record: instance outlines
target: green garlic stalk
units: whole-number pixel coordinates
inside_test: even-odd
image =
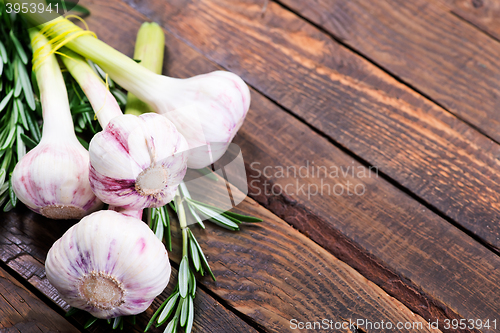
[[[134,54],[134,60],[140,60],[140,65],[148,69],[157,74],[161,74],[163,66],[165,42],[165,36],[160,26],[154,22],[144,22],[138,32]],[[129,92],[127,98],[127,104],[125,114],[141,115],[142,113],[152,111],[153,108],[133,94]]]

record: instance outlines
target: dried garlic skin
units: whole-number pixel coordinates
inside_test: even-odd
[[[111,205],[131,210],[138,210],[149,207],[160,207],[171,201],[179,184],[183,179],[187,169],[188,144],[172,123],[166,118],[154,113],[148,113],[140,116],[128,115],[122,115],[112,119],[103,131],[94,136],[89,146],[90,162],[90,183],[93,191],[100,200]]]
[[[58,141],[57,140],[43,140],[17,163],[12,176],[12,183],[14,191],[19,200],[32,210],[46,217],[54,219],[79,219],[95,211],[102,206],[102,202],[92,192],[89,181],[89,154],[76,138],[73,140]]]
[[[109,210],[96,212],[84,218],[68,230],[49,250],[45,265],[47,277],[52,285],[57,289],[60,295],[69,305],[86,311],[98,318],[107,319],[125,315],[133,315],[145,311],[156,297],[164,290],[170,279],[171,269],[167,252],[163,243],[159,240],[145,223],[138,219]]]

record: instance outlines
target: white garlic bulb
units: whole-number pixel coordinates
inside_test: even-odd
[[[143,208],[163,206],[172,200],[178,186],[185,174],[187,167],[188,145],[185,139],[177,130],[173,123],[158,114],[145,114],[140,116],[130,115],[123,115],[114,98],[105,86],[82,57],[68,50],[62,50],[65,55],[62,59],[68,70],[77,81],[85,93],[92,105],[103,131],[94,136],[89,146],[90,160],[90,182],[93,190],[97,197],[106,203],[127,210],[142,210]]]
[[[148,92],[147,100],[154,108],[156,112],[165,116],[174,123],[179,131],[186,139],[189,145],[190,151],[188,159],[188,168],[199,169],[214,163],[225,153],[229,145],[242,125],[250,106],[250,92],[248,87],[240,77],[232,73],[223,71],[217,71],[197,76],[186,79],[175,79],[158,75],[154,77],[154,84]]]
[[[109,210],[96,212],[84,218],[65,233],[49,250],[45,265],[47,277],[52,285],[57,289],[60,295],[69,305],[86,311],[98,318],[113,318],[118,316],[138,314],[146,310],[152,302],[166,287],[170,279],[171,269],[167,252],[163,244],[143,221]]]
[[[149,113],[138,117],[133,115],[124,115],[113,118],[103,131],[94,136],[89,146],[90,160],[90,183],[95,194],[104,202],[114,206],[137,210],[149,207],[160,207],[171,201],[186,172],[188,147],[187,142],[170,121],[164,117],[157,114]]]
[[[103,204],[92,192],[89,181],[89,154],[75,136],[65,84],[58,64],[54,55],[46,56],[51,49],[47,39],[37,32],[30,30],[30,35],[33,41],[33,49],[39,52],[42,61],[35,71],[39,88],[43,114],[43,131],[40,143],[18,162],[12,174],[12,183],[14,191],[19,200],[32,210],[47,217],[55,219],[78,219],[98,209]]]

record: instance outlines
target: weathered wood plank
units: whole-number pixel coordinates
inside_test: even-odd
[[[279,290],[269,289],[270,284],[276,277],[274,272],[260,275],[268,281],[255,283],[257,287],[262,287],[262,292],[270,294],[263,299],[251,300],[255,292],[261,292],[258,288],[238,290],[238,297],[242,300],[248,299],[247,304],[238,303],[240,308],[246,310],[255,316],[261,308],[265,314],[260,320],[262,325],[268,326],[266,319],[274,319],[274,326],[270,326],[269,331],[285,331],[290,317],[281,317],[273,312],[289,313],[292,308],[294,316],[304,316],[308,314],[318,316],[325,312],[325,314],[335,313],[331,298],[330,291],[335,290],[338,294],[336,295],[343,307],[363,318],[369,318],[372,322],[381,320],[404,321],[419,321],[422,325],[422,329],[416,329],[423,332],[427,331],[424,319],[416,316],[394,299],[388,296],[379,288],[368,281],[346,265],[339,261],[308,239],[292,229],[283,221],[273,217],[275,221],[282,230],[286,230],[288,242],[299,242],[301,250],[306,253],[309,260],[309,269],[316,264],[321,265],[325,272],[339,271],[336,277],[340,283],[349,285],[344,289],[335,289],[334,281],[327,275],[325,284],[313,285],[318,294],[324,293],[316,301],[314,293],[308,293],[313,302],[310,304],[296,295],[292,298],[285,292],[275,295]],[[87,5],[95,13],[105,13],[120,22],[131,22],[130,16],[125,19],[116,14],[123,12],[123,8],[112,14],[110,4],[105,4],[106,10]],[[231,282],[230,289],[226,291],[225,298],[230,300],[234,297],[232,292],[236,292],[240,281],[232,280],[231,275],[226,283]],[[283,310],[282,297],[300,304],[295,308],[287,303]],[[102,21],[97,14],[87,22],[92,26]],[[277,245],[278,247],[275,252],[281,251],[281,256],[286,257],[289,250],[283,252],[285,248],[282,243]],[[297,259],[288,258],[291,267],[297,266]],[[283,288],[292,294],[297,291],[286,285]],[[105,28],[109,28],[109,18],[105,27],[94,29],[99,33]],[[273,216],[260,207],[260,215]],[[270,301],[273,307],[264,311],[266,305],[265,301]],[[247,252],[254,247],[254,243],[250,243],[245,246]],[[307,283],[307,275],[302,275],[300,282]],[[267,234],[272,237],[272,229],[268,226]],[[342,316],[347,317],[349,311],[344,310]],[[272,238],[279,239],[282,234],[277,234]],[[280,274],[284,279],[288,279],[281,270]],[[345,300],[344,292],[348,295],[349,300]],[[269,261],[268,257],[264,255],[263,260]],[[381,309],[377,309],[373,304],[377,304]],[[314,316],[314,321],[322,318]],[[255,238],[260,235],[256,234],[250,237]],[[137,21],[136,28],[142,21]],[[320,251],[321,257],[315,254]],[[222,270],[227,273],[227,267]],[[239,258],[235,256],[233,262]]]
[[[256,0],[208,0],[185,3],[166,1],[143,2],[126,0],[166,28],[198,49],[209,58],[240,75],[258,90],[296,114],[324,134],[359,156],[442,212],[493,246],[500,248],[500,225],[490,221],[497,221],[500,212],[499,146],[444,110],[412,91],[369,63],[339,45],[328,36],[278,5],[270,3],[263,19]],[[487,90],[482,90],[481,98],[488,104]],[[484,121],[493,124],[496,116],[491,115]],[[407,56],[400,54],[402,62],[409,61]],[[457,96],[472,95],[468,92]],[[456,79],[449,75],[450,82]],[[423,72],[417,69],[410,72]]]
[[[500,2],[493,0],[441,0],[449,9],[453,13],[458,16],[467,21],[498,40],[500,40]]]
[[[11,248],[0,245],[0,253],[5,263],[64,310],[69,310],[68,304],[60,298],[57,292],[47,279],[43,267],[46,255],[51,246],[76,221],[58,221],[46,219],[33,213],[22,206],[6,214],[0,214],[0,237],[9,241],[3,243],[15,243],[17,248],[16,255],[10,256]],[[255,333],[256,331],[204,291],[199,290],[195,299],[195,306],[200,309],[197,313],[193,327],[198,332],[232,332],[237,333],[242,332]],[[127,331],[139,333],[143,331],[154,312],[169,295],[175,286],[175,278],[172,278],[166,290],[158,297],[147,311],[137,317],[137,325],[133,326],[130,324],[126,325]],[[99,321],[90,328],[89,332],[97,333],[110,331],[110,326],[104,321]],[[90,317],[82,312],[74,316],[75,321],[83,326]],[[151,332],[163,332],[164,327],[150,329]],[[178,272],[173,268],[173,275]]]
[[[80,332],[63,317],[53,310],[21,284],[13,277],[2,268],[0,266],[0,332],[62,332],[67,333]]]
[[[399,302],[343,262],[339,260],[301,233],[251,199],[247,199],[237,206],[240,213],[261,217],[265,221],[260,224],[244,224],[240,232],[231,232],[206,222],[206,229],[191,228],[209,259],[217,281],[206,278],[200,281],[236,308],[273,332],[295,332],[299,322],[321,322],[327,318],[327,326],[318,328],[340,331],[340,323],[365,320],[367,324],[358,326],[364,332],[391,332],[401,323],[411,323],[415,326],[411,332],[426,332],[431,330],[425,320],[411,312]],[[226,201],[227,195],[226,184],[222,181],[215,183],[210,180],[203,182],[197,182],[194,187],[188,184],[192,197],[196,200],[203,197],[205,202],[221,207]],[[180,230],[174,222],[175,245],[172,254],[178,263],[182,256],[181,237]],[[380,328],[375,328],[368,323],[392,323]],[[208,202],[206,193],[211,193]],[[233,189],[233,195],[237,195]]]
[[[252,193],[255,198],[329,250],[367,276],[427,319],[454,317],[458,313],[465,318],[495,318],[497,311],[500,292],[497,285],[500,263],[498,257],[384,181],[376,177],[360,179],[347,176],[339,179],[302,178],[298,179],[270,177],[269,182],[284,188],[291,183],[293,191],[302,186],[321,186],[321,180],[332,187],[349,181],[353,184],[363,184],[366,190],[365,196],[314,196],[308,198],[306,194],[267,195],[263,194],[265,177],[258,177],[257,173],[269,165],[274,170],[279,166],[299,168],[309,161],[321,166],[361,166],[356,162],[275,105],[258,94],[253,92],[253,104],[245,124],[236,139],[249,163],[261,162],[248,169],[253,178],[248,181],[258,180]],[[215,66],[171,35],[167,33],[168,57],[166,69],[171,76],[184,77],[214,70]],[[420,127],[425,133],[437,118],[442,126],[448,122],[457,123],[452,117],[417,98],[412,97],[423,104],[422,109],[413,110],[419,117],[411,118],[416,122],[423,118],[427,122]],[[456,141],[462,134],[471,142],[484,147],[486,141],[478,138],[465,126],[457,124],[458,129],[446,128],[438,133],[452,133]],[[113,39],[113,32],[94,27],[101,37],[116,47],[129,54],[133,53],[133,45],[129,42],[122,43]],[[246,54],[240,62],[254,64],[251,54]],[[491,144],[485,153],[489,154],[496,146]],[[249,37],[240,44],[253,42]],[[232,50],[233,46],[228,44],[223,48]],[[207,35],[206,43],[214,42]],[[262,74],[257,65],[253,70]],[[156,8],[160,12],[175,12]],[[397,99],[387,99],[392,103],[396,103]],[[407,149],[413,153],[414,149],[409,145]],[[277,85],[274,89],[286,89]],[[198,23],[199,32],[204,32]],[[461,153],[470,153],[471,148]],[[394,87],[387,92],[396,91]],[[401,96],[408,98],[408,93]]]
[[[499,68],[497,55],[500,51],[500,44],[493,39],[454,15],[438,1],[419,0],[415,1],[394,0],[382,1],[337,1],[315,0],[306,1],[294,0],[282,0],[281,2],[322,27],[344,42],[387,70],[397,77],[408,83],[448,109],[482,130],[498,142],[500,138],[498,131],[500,120],[497,110],[500,105],[498,100]],[[484,0],[467,0],[471,6],[477,5]]]

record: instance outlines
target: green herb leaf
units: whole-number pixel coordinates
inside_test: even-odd
[[[4,169],[0,169],[0,186],[3,186],[5,181],[6,175],[6,170]],[[0,196],[3,192],[0,191]]]
[[[179,297],[179,293],[177,292],[173,294],[162,304],[163,309],[161,312],[160,316],[158,318],[158,325],[162,325],[169,318],[173,312],[174,308],[175,310],[175,305]],[[151,326],[149,323],[146,329],[150,327]],[[152,323],[151,320],[150,323]]]
[[[84,329],[87,329],[95,323],[95,322],[99,319],[95,317],[91,317],[86,323],[84,326]]]
[[[24,134],[21,134],[21,138],[25,144],[28,149],[30,150],[36,147],[37,143],[30,138]]]
[[[187,295],[187,298],[183,300],[182,305],[180,317],[180,323],[181,327],[184,327],[186,324],[187,319],[188,315],[189,305],[189,301],[190,295]]]
[[[23,64],[26,65],[28,64],[28,58],[21,44],[16,36],[13,31],[12,29],[9,34],[11,39],[13,42],[19,56],[22,61]]]
[[[188,315],[187,324],[185,329],[185,333],[191,333],[192,328],[194,320],[194,305],[193,298],[191,297],[189,297],[189,304]]]
[[[22,101],[19,99],[15,99],[14,102],[16,104],[19,115],[21,119],[21,123],[25,130],[29,131],[29,128],[26,115],[25,112]]]
[[[21,62],[16,62],[18,63],[19,77],[20,78],[24,93],[26,100],[27,103],[31,110],[35,110],[36,108],[33,90],[30,79],[27,73],[25,66],[23,66]]]
[[[71,307],[69,311],[65,314],[65,317],[69,317],[80,311],[80,309],[73,307]]]
[[[185,298],[187,294],[188,290],[189,272],[190,272],[189,267],[189,260],[187,256],[184,256],[181,261],[179,268],[178,276],[179,282],[179,291],[182,298]]]
[[[0,56],[3,63],[6,64],[8,61],[8,55],[4,44],[0,41]]]
[[[1,148],[0,146],[0,150],[3,150],[11,147],[14,140],[15,133],[16,131],[16,127],[14,126],[13,125],[10,129],[8,136],[3,146]]]
[[[17,161],[20,161],[26,154],[26,146],[23,141],[21,137],[21,135],[25,135],[24,134],[23,128],[19,125],[17,125],[16,135],[17,133],[16,141]]]
[[[177,213],[177,209],[174,201],[173,199],[170,203],[169,201],[169,205],[174,212]]]
[[[3,99],[0,103],[0,113],[6,107],[14,93],[14,90],[11,90]]]
[[[87,150],[89,150],[89,143],[87,141],[83,139],[79,136],[77,136],[77,138],[81,145]]]
[[[9,179],[9,194],[10,202],[13,209],[16,206],[17,202],[17,197],[13,189],[12,185],[12,181],[13,180]]]
[[[190,288],[190,293],[193,298],[195,297],[196,291],[196,287],[197,283],[196,282],[196,278],[193,272],[191,271]]]
[[[203,206],[199,205],[195,205],[196,209],[204,215],[208,217],[210,221],[220,226],[230,230],[239,230],[239,228],[238,224],[227,218],[221,215],[217,212],[213,210]]]
[[[196,245],[190,237],[189,246],[190,244],[190,252],[193,263],[193,267],[194,266],[196,271],[199,271],[201,265],[199,255],[200,255],[197,249]]]
[[[165,333],[175,333],[177,329],[177,322],[178,318],[176,317],[174,317],[169,323],[166,328],[164,332]]]
[[[209,167],[204,167],[206,168],[198,169],[193,170],[201,174],[214,181],[218,181],[218,177],[216,175]]]
[[[122,317],[118,317],[114,318],[114,319],[112,328],[114,329],[118,328],[118,325],[119,327],[121,320],[122,322]]]
[[[214,281],[216,281],[216,279],[213,273],[205,256],[201,247],[197,241],[194,235],[189,228],[188,230],[188,234],[190,238],[195,244],[200,255],[201,256],[199,256],[203,263],[206,268]]]
[[[0,186],[0,196],[3,196],[5,192],[6,196],[8,195],[7,191],[9,187],[9,183],[8,182],[4,182],[2,186]]]

